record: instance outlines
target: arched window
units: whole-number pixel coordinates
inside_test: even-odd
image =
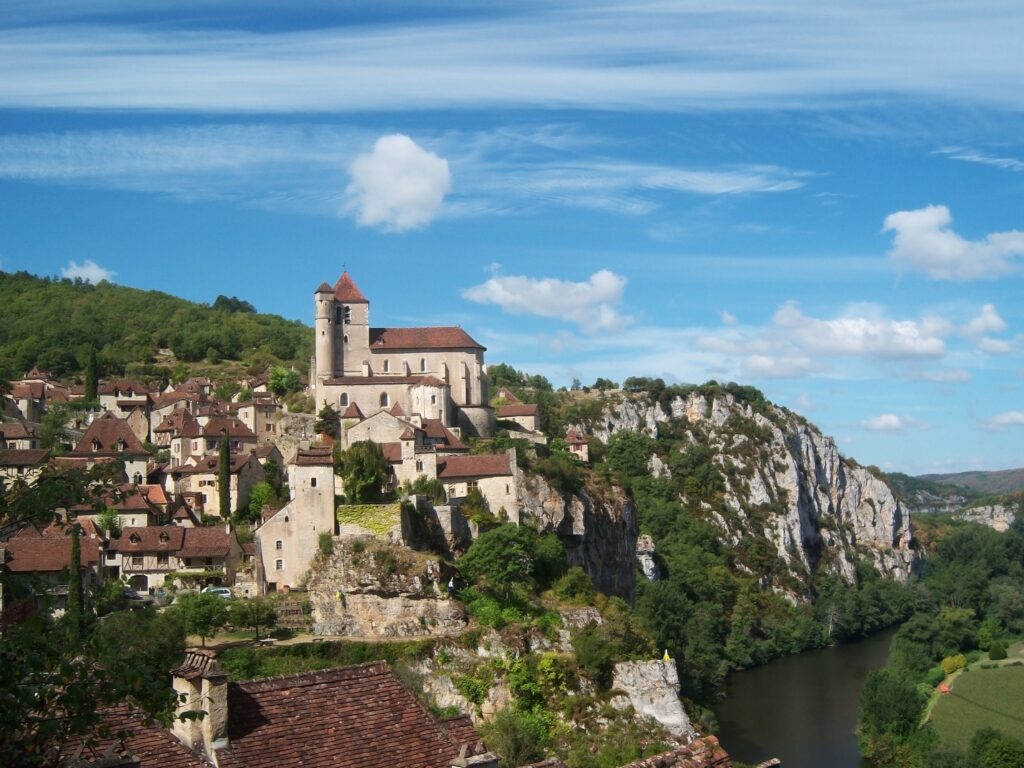
[[[343,306],[344,314],[344,324],[350,324],[352,319],[351,314],[351,306]]]
[[[279,551],[283,550],[283,541],[281,540],[277,540],[275,544],[275,550]]]
[[[389,404],[389,400],[388,395],[385,391],[385,393],[381,393],[379,401],[381,407],[387,407]]]
[[[347,393],[342,393],[340,397],[340,406],[344,408],[349,405],[349,397]]]

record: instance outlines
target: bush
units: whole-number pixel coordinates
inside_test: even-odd
[[[989,655],[989,659],[994,661],[1007,659],[1007,650],[1005,644],[1001,641],[995,640],[990,644]]]
[[[965,668],[967,664],[966,657],[962,653],[946,657],[939,663],[942,670],[947,676],[952,674],[958,670]]]
[[[333,553],[333,539],[331,533],[327,532],[319,534],[318,545],[319,552],[323,558],[329,558]]]
[[[945,679],[946,673],[939,667],[935,667],[928,671],[927,675],[925,676],[924,683],[930,688],[934,688]]]

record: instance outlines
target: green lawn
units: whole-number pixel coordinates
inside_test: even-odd
[[[965,749],[975,731],[985,727],[991,727],[1024,741],[1024,666],[1003,666],[992,669],[973,668],[960,674],[953,680],[951,693],[939,696],[929,719],[943,743]]]

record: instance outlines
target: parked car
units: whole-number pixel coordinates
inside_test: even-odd
[[[233,596],[231,590],[225,587],[211,585],[204,588],[201,592],[203,594],[212,594],[224,599],[231,599]]]

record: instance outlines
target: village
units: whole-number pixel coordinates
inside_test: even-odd
[[[490,396],[483,347],[461,328],[372,328],[369,302],[346,272],[331,286],[324,282],[315,292],[315,349],[306,386],[317,415],[289,412],[266,375],[239,381],[231,399],[218,398],[209,378],[194,377],[156,390],[132,379],[97,381],[95,409],[67,409],[64,447],[42,448],[43,423],[50,410],[86,399],[84,385],[57,381],[37,367],[10,385],[0,424],[0,474],[7,488],[29,486],[49,470],[81,470],[106,480],[101,497],[59,508],[51,525],[6,528],[0,540],[0,571],[45,585],[39,604],[59,615],[69,606],[73,546],[80,552],[79,578],[86,593],[119,585],[126,600],[164,608],[200,591],[236,601],[296,595],[316,612],[315,632],[331,636],[440,636],[465,627],[464,613],[446,599],[456,580],[439,560],[430,562],[413,587],[434,600],[406,601],[385,626],[379,611],[363,625],[354,617],[362,597],[325,570],[325,550],[423,543],[425,519],[437,552],[463,551],[481,532],[481,511],[492,524],[520,522],[522,482],[515,449],[471,451],[470,443],[492,436],[497,424],[529,445],[545,445],[538,408],[504,389]],[[173,673],[171,684],[180,701],[170,730],[125,715],[134,736],[107,744],[99,763],[87,758],[98,750],[79,746],[67,766],[131,765],[152,756],[171,766],[249,766],[304,763],[311,750],[295,720],[322,736],[314,750],[322,756],[345,755],[343,762],[309,762],[318,765],[498,766],[498,760],[473,729],[495,709],[441,719],[427,711],[387,664],[381,662],[230,686],[215,651],[196,647]],[[696,738],[678,699],[678,678],[667,658],[653,663],[662,701],[648,703],[654,718],[668,709],[683,738],[662,762],[635,762],[636,766],[723,766],[731,764],[713,737]],[[382,502],[362,504],[337,471],[338,457],[367,444],[387,463],[384,483],[371,494]],[[576,462],[588,462],[588,439],[572,429],[559,437]],[[632,685],[649,698],[652,682],[641,669]],[[536,765],[563,765],[553,759]]]

